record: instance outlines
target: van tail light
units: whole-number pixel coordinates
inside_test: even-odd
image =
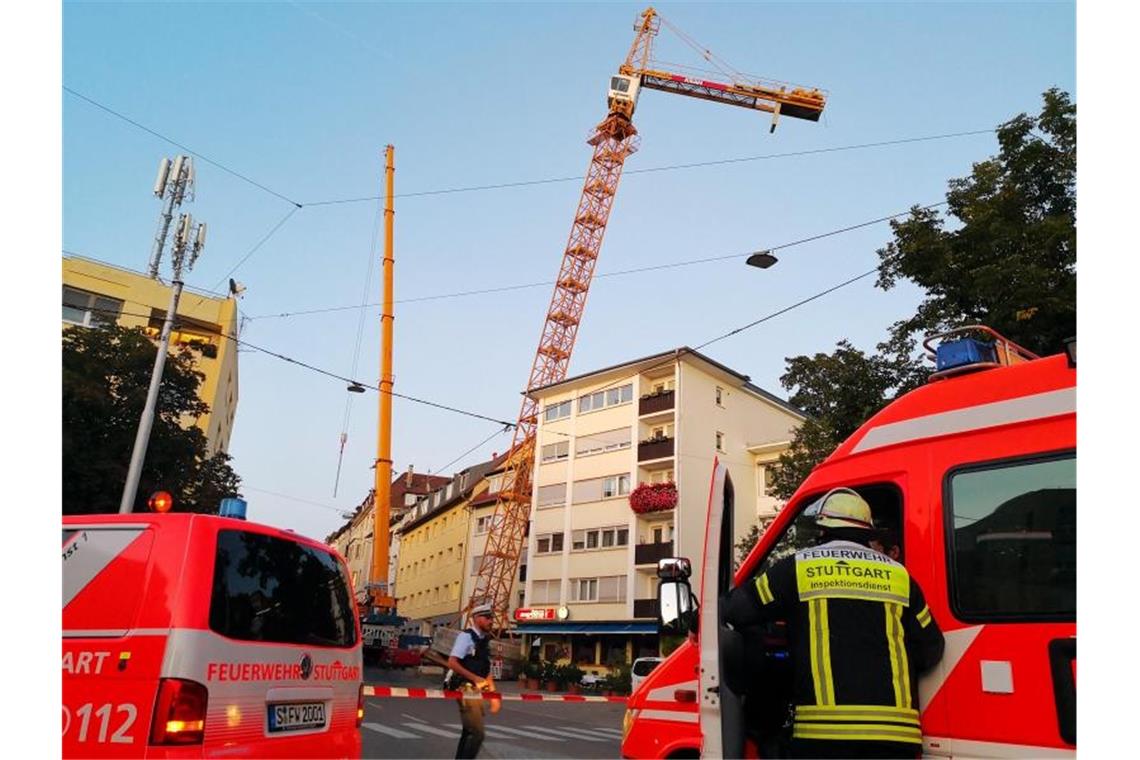
[[[356,715],[356,726],[357,728],[361,727],[365,712],[364,692],[363,691],[364,686],[361,683],[358,687],[358,699]]]
[[[179,745],[202,744],[208,699],[208,691],[205,686],[194,681],[171,678],[160,679],[151,727],[150,744],[155,745]]]

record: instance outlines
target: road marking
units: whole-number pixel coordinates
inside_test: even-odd
[[[414,724],[404,724],[405,728],[410,728],[415,730],[449,738],[459,738],[460,734],[456,732],[442,729],[423,723],[416,723]]]
[[[404,731],[388,726],[376,723],[369,722],[362,724],[364,728],[399,739],[417,739],[421,737],[416,734]]]
[[[612,735],[616,737],[620,737],[622,735],[622,731],[619,729],[603,727],[599,727],[591,729],[598,732]]]
[[[548,742],[563,742],[565,739],[552,736],[540,736],[533,733],[499,725],[490,725],[485,727],[486,732],[493,737],[506,739],[514,735],[523,738]],[[461,728],[461,724],[446,724],[456,728]]]
[[[606,739],[585,733],[572,733],[564,730],[528,725],[523,727],[531,730],[579,740],[598,742],[611,741],[611,739]]]

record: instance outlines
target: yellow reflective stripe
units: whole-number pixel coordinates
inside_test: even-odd
[[[916,709],[881,705],[849,705],[800,705],[795,707],[795,720],[812,722],[864,720],[903,723],[917,726],[920,722],[919,714]]]
[[[765,573],[756,579],[755,584],[761,603],[765,605],[774,601],[774,596],[770,589],[767,575]]]
[[[830,642],[828,603],[826,599],[822,599],[818,601],[820,608],[821,631],[823,650],[822,673],[826,695],[825,705],[835,705],[835,692],[831,665]]]
[[[793,738],[806,739],[841,740],[858,740],[921,743],[922,739],[919,727],[893,726],[871,723],[857,723],[816,725],[796,723],[793,727]]]
[[[909,669],[901,620],[902,610],[901,606],[894,604],[888,604],[884,606],[885,619],[885,629],[892,672],[892,687],[894,692],[895,702],[898,707],[909,708],[911,704],[909,677]]]
[[[915,616],[921,627],[925,628],[931,623],[932,617],[928,606],[924,606],[922,610]]]
[[[811,644],[810,658],[816,703],[820,705],[835,705],[834,687],[830,659],[830,639],[827,604],[827,599],[809,601],[809,640]]]

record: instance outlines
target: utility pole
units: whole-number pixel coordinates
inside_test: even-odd
[[[144,461],[155,416],[157,399],[166,361],[171,331],[183,287],[183,265],[185,261],[187,271],[191,269],[204,247],[206,234],[206,223],[195,224],[189,214],[181,214],[174,234],[172,257],[173,274],[171,298],[160,335],[155,362],[144,408],[141,416],[119,510],[120,514],[132,512],[141,476],[141,469]],[[186,261],[188,247],[190,260]]]
[[[383,264],[383,292],[381,350],[381,369],[379,401],[377,458],[375,462],[373,554],[369,587],[373,607],[382,607],[389,611],[395,607],[395,601],[389,592],[388,580],[389,564],[389,526],[392,464],[391,449],[391,421],[393,378],[394,268],[393,233],[394,211],[394,146],[388,145],[385,150],[386,164],[385,171],[386,193],[384,217],[385,245]]]
[[[157,279],[162,255],[175,207],[180,207],[188,193],[190,201],[194,199],[194,170],[191,157],[179,155],[172,160],[164,157],[160,163],[153,191],[155,196],[164,201],[163,209],[159,219],[158,228],[153,244],[148,273],[152,279]]]

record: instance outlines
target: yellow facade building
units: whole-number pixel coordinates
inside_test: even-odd
[[[205,375],[198,394],[211,410],[195,422],[207,437],[207,455],[228,451],[238,399],[237,321],[238,317],[236,300],[184,287],[170,344],[171,353],[188,346],[194,354],[196,369]],[[63,258],[63,301],[62,318],[65,326],[96,327],[115,323],[124,327],[143,327],[157,340],[170,302],[171,287],[142,273],[85,258],[72,256]]]

